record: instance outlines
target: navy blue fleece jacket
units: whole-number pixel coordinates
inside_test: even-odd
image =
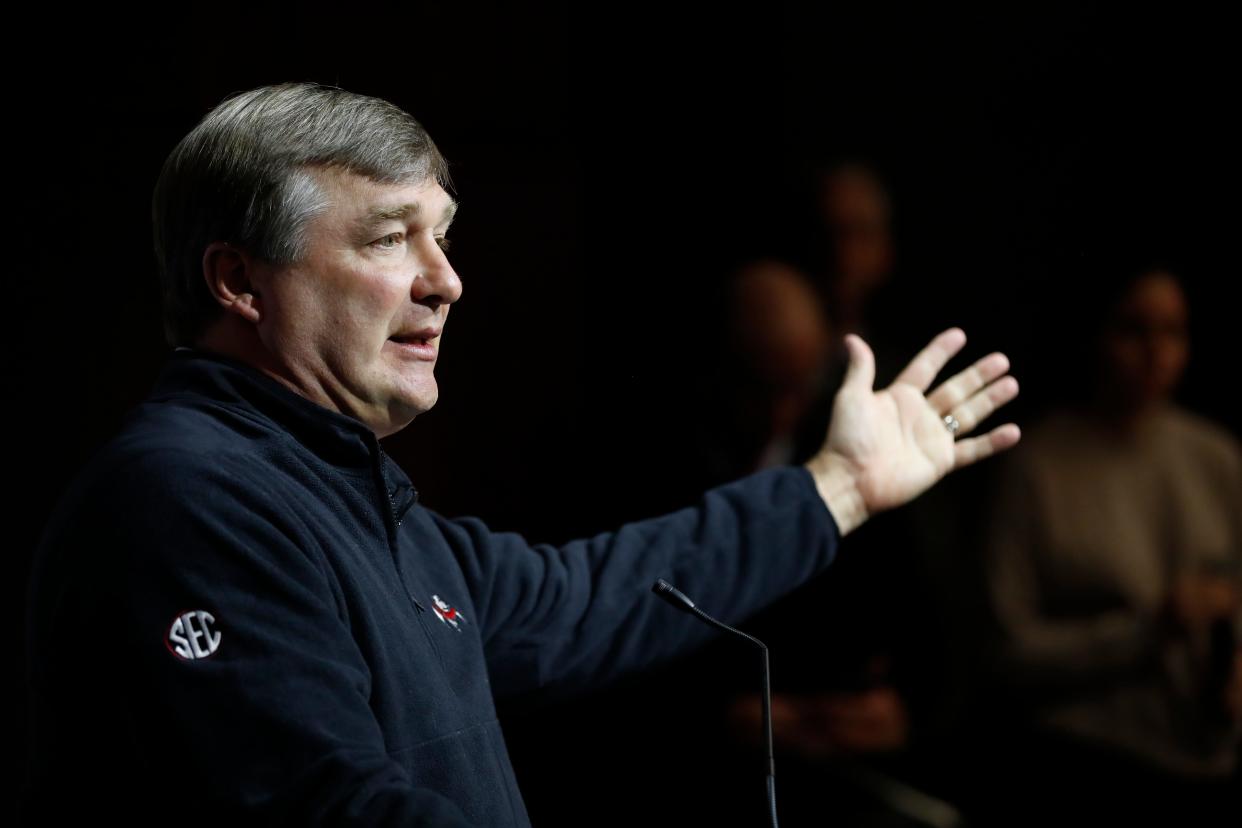
[[[151,394],[75,482],[51,519],[35,560],[27,617],[33,765],[22,808],[31,823],[49,822],[67,811],[185,823],[404,826],[529,825],[495,712],[493,698],[533,691],[567,693],[600,686],[620,675],[686,652],[715,634],[699,622],[669,608],[649,591],[660,576],[696,595],[710,595],[723,620],[738,622],[831,564],[840,535],[808,472],[799,465],[766,470],[708,491],[695,506],[563,545],[529,544],[513,532],[492,532],[476,517],[447,518],[421,506],[409,480],[362,423],[312,403],[242,363],[185,348],[174,352]]]

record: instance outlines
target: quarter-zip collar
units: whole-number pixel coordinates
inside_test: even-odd
[[[400,525],[405,515],[418,499],[418,493],[402,469],[380,448],[381,471],[396,527]]]
[[[214,352],[181,346],[171,353],[154,386],[151,400],[190,394],[238,411],[255,420],[257,425],[288,433],[323,460],[343,469],[377,471],[383,482],[384,493],[395,522],[399,523],[419,496],[405,472],[383,450],[371,429],[356,418],[328,409],[295,392],[247,363]]]

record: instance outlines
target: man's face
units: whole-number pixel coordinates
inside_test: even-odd
[[[433,178],[416,183],[388,185],[333,168],[313,171],[331,206],[308,223],[306,255],[296,264],[274,268],[255,281],[262,298],[259,335],[275,361],[278,378],[315,402],[363,421],[381,438],[399,430],[436,403],[439,392],[433,372],[450,303],[461,297],[462,285],[445,254],[445,236],[457,205]]]

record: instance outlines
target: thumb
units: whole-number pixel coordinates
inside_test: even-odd
[[[847,334],[844,339],[849,356],[849,362],[846,374],[843,380],[843,386],[869,391],[873,388],[875,376],[875,365],[873,352],[861,337],[854,334]]]

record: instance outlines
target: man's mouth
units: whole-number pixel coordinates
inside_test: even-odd
[[[435,360],[438,348],[438,338],[440,331],[433,329],[426,329],[421,331],[392,335],[389,340],[398,346],[399,350],[408,355],[423,360]]]

